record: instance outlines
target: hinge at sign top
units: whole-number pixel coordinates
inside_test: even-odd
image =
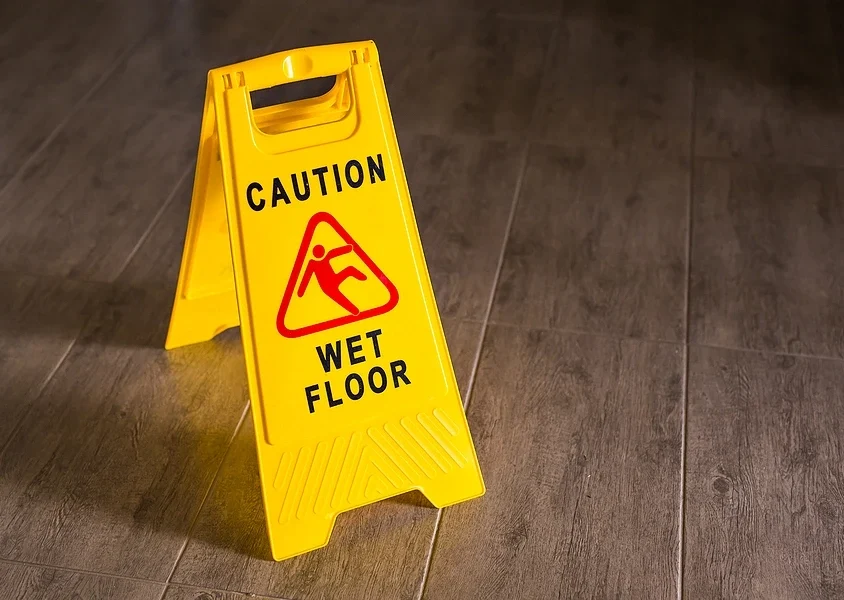
[[[358,50],[351,50],[351,64],[354,65],[358,64],[359,62],[368,63],[370,62],[370,54],[368,48],[364,48],[361,54],[360,62],[359,59]]]
[[[223,75],[224,89],[228,90],[233,88],[232,76],[228,73]],[[246,86],[244,73],[241,71],[237,71],[235,75],[237,79],[237,83],[238,87],[244,87]]]

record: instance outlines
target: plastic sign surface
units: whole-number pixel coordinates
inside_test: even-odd
[[[166,347],[171,348],[203,341],[240,323],[272,555],[280,560],[326,545],[338,513],[418,488],[437,508],[483,495],[484,486],[446,345],[418,235],[375,46],[371,41],[293,50],[213,70],[209,74],[188,231]],[[253,111],[250,92],[293,81],[336,74],[336,84],[326,95]]]

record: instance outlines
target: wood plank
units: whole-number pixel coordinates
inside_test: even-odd
[[[103,286],[70,281],[54,280],[11,274],[0,274],[0,378],[0,450],[4,447],[16,426],[38,396],[47,380],[76,339],[96,305],[95,299],[104,295]]]
[[[198,122],[187,121],[181,116],[131,108],[102,108],[90,106],[80,111],[23,175],[12,183],[0,199],[0,269],[109,281],[116,277],[153,218],[195,157]]]
[[[168,6],[161,26],[156,28],[117,67],[115,72],[93,98],[92,102],[118,106],[133,105],[183,111],[196,115],[197,122],[202,111],[208,70],[266,54],[270,45],[298,11],[295,0],[277,2],[212,0],[200,2],[175,2]]]
[[[162,600],[274,600],[268,597],[249,594],[244,594],[236,592],[229,592],[199,588],[170,585]]]
[[[164,590],[164,584],[110,577],[96,574],[75,572],[13,563],[0,562],[0,587],[3,591],[4,597],[12,599],[41,600],[79,599],[90,600],[151,600],[159,598]]]
[[[509,16],[543,18],[549,20],[554,18],[560,14],[562,3],[558,0],[526,0],[516,3],[506,0],[434,0],[425,4],[426,8],[434,8],[438,10],[448,10],[456,12],[470,11],[483,14],[492,13]],[[393,5],[417,9],[420,5],[417,0],[379,0],[379,4]]]
[[[693,348],[690,357],[688,420],[685,587],[686,598],[778,598],[823,600],[844,597],[844,449],[841,432],[844,427],[844,372],[840,361],[769,355],[709,348]]]
[[[662,152],[674,156],[687,156],[689,150],[692,70],[687,22],[676,18],[667,24],[659,20],[660,11],[654,11],[655,15],[627,21],[620,18],[567,18],[562,21],[549,71],[544,77],[533,136],[537,139],[571,148],[589,147],[638,152]]]
[[[434,136],[405,136],[401,139],[403,159],[426,260],[433,282],[441,315],[450,317],[481,319],[485,316],[512,202],[520,165],[521,145],[513,143],[489,142],[464,138],[446,138]]]
[[[844,164],[844,86],[839,76],[835,45],[827,7],[830,3],[814,0],[803,2],[719,2],[698,3],[695,38],[697,60],[695,138],[697,155],[712,157],[734,157],[790,163],[837,166]]]
[[[560,328],[670,341],[681,341],[684,335],[685,251],[688,169],[684,159],[607,152],[591,149],[570,150],[548,146],[532,146],[517,211],[508,244],[492,315],[492,320],[531,327]]]
[[[425,598],[676,598],[680,493],[681,422],[683,357],[682,346],[495,326],[488,331],[468,417],[488,489],[484,498],[445,509],[426,587]]]
[[[175,192],[173,198],[121,274],[118,279],[119,283],[143,289],[168,291],[174,296],[178,279],[187,227],[194,178],[192,171],[181,183]]]
[[[161,2],[96,2],[74,5],[39,0],[35,2],[5,3],[0,16],[0,52],[4,76],[0,83],[0,190],[4,186],[96,83],[112,66],[117,57],[140,38],[157,17]]]
[[[691,24],[692,10],[693,3],[689,0],[678,0],[668,3],[663,0],[643,0],[633,3],[623,0],[567,0],[563,7],[563,15],[570,18],[587,18],[602,22],[612,22],[651,27],[657,39],[667,43],[682,37],[678,35],[679,31],[688,31]],[[675,50],[692,50],[685,39],[680,47]]]
[[[246,406],[246,383],[239,336],[226,333],[215,341],[167,352],[162,347],[172,297],[131,289],[118,289],[100,308],[11,441],[0,465],[0,554],[2,558],[166,581],[186,538],[189,527],[230,442],[234,429]]]
[[[173,582],[192,585],[209,585],[213,588],[297,598],[341,598],[345,600],[378,598],[415,599],[418,593],[438,512],[418,493],[407,494],[340,515],[327,547],[278,563],[271,561],[261,496],[251,416],[238,435],[221,471],[214,489],[203,507],[196,529],[173,577]],[[446,324],[446,333],[461,388],[465,392],[480,331],[480,324],[448,320]]]
[[[844,82],[844,7],[841,3],[827,2],[827,8],[829,13],[832,35],[836,50],[836,57],[838,61],[838,69],[839,75]]]
[[[800,353],[844,356],[844,289],[831,283],[844,279],[844,266],[840,259],[844,252],[844,204],[840,192],[844,187],[844,176],[829,170],[791,166],[768,166],[700,160],[696,171],[694,197],[690,308],[690,337],[696,343]]]

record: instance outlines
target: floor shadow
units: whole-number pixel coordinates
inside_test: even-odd
[[[160,577],[159,565],[174,559],[223,457],[248,399],[240,340],[236,332],[226,332],[213,341],[168,352],[153,346],[164,328],[149,322],[158,319],[157,308],[150,311],[150,298],[133,290],[132,299],[120,298],[98,308],[100,314],[83,332],[73,351],[31,408],[3,454],[3,483],[0,490],[0,546],[5,558],[37,560],[45,546],[58,564],[82,566],[77,559],[94,568],[147,577]],[[14,381],[5,390],[4,401],[15,402]],[[79,539],[86,540],[83,556],[74,549]],[[115,341],[141,344],[114,349]],[[50,525],[58,519],[65,524],[59,528]]]
[[[24,337],[38,337],[95,342],[108,346],[163,348],[175,292],[175,282],[160,282],[141,287],[119,283],[86,282],[53,277],[7,273],[0,276],[0,286],[4,291],[0,303],[0,336],[9,339]]]
[[[695,64],[698,78],[712,77],[725,81],[725,85],[760,89],[821,111],[840,112],[843,105],[840,60],[844,46],[841,41],[843,8],[825,0],[714,0],[707,2],[693,2],[689,0],[643,0],[639,2],[624,0],[574,0],[565,3],[565,17],[591,20],[606,28],[638,27],[652,32],[656,52]],[[617,42],[625,43],[622,36]]]

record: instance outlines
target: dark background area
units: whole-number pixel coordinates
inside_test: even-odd
[[[844,7],[830,1],[504,0],[362,1],[33,1],[0,6],[0,598],[178,599],[313,598],[687,598],[830,599],[844,597],[844,476],[842,458],[844,323],[844,110]],[[439,511],[415,493],[340,515],[328,547],[278,564],[269,559],[239,331],[228,331],[209,343],[163,351],[185,234],[207,69],[284,49],[372,38],[378,46],[403,159],[440,312],[488,490],[485,498]],[[260,105],[320,91],[326,82],[311,82],[255,96]]]

